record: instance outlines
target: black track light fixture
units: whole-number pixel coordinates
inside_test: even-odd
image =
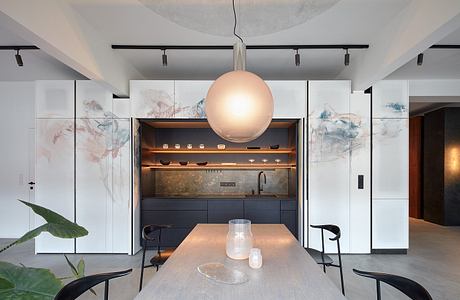
[[[344,56],[344,64],[345,66],[349,66],[350,62],[350,57],[349,50],[347,47],[345,50],[346,52]]]
[[[16,49],[16,52],[15,56],[16,62],[19,67],[22,67],[23,65],[23,61],[21,56],[19,52],[19,49]]]
[[[418,66],[422,66],[424,58],[424,54],[423,53],[419,53],[421,54],[418,54],[417,59],[417,64]]]
[[[168,64],[168,62],[166,53],[166,49],[162,49],[163,52],[162,57],[162,64],[165,68]]]
[[[299,55],[298,49],[295,49],[296,52],[295,57],[295,64],[297,67],[300,66],[300,53]]]

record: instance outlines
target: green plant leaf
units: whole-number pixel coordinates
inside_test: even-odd
[[[36,237],[43,232],[48,232],[54,236],[61,238],[76,238],[84,236],[88,234],[88,232],[85,228],[74,223],[68,220],[55,212],[40,206],[25,201],[19,200],[20,201],[31,208],[34,212],[44,218],[48,222],[30,231],[25,234],[19,239],[0,250],[0,253],[13,246],[27,241]]]
[[[73,264],[68,258],[64,253],[64,255],[65,259],[71,270],[73,275],[74,275],[75,278],[80,278],[78,272],[76,268]]]
[[[6,262],[0,261],[0,299],[5,300],[52,300],[54,297],[62,287],[62,282],[52,273],[47,269],[23,267]]]
[[[85,275],[85,263],[82,257],[76,267],[74,265],[68,258],[66,255],[64,255],[67,262],[74,276],[75,277],[68,277],[64,279],[74,278],[76,279],[83,278]],[[91,287],[90,292],[92,293],[96,296],[97,296],[96,292]]]
[[[79,264],[78,262],[77,268],[78,274],[82,277],[84,276],[85,270],[85,264],[83,259],[80,259]]]

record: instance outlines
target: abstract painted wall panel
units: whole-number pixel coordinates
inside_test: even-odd
[[[352,144],[350,154],[350,194],[349,198],[350,208],[349,212],[350,216],[350,253],[370,253],[371,247],[371,220],[370,216],[371,206],[370,192],[371,188],[371,153],[370,136],[371,138],[370,94],[356,92],[351,94],[350,99],[350,113],[355,117],[355,121],[351,127],[360,128],[355,138],[351,139]],[[362,186],[359,186],[359,176],[362,176]]]
[[[55,81],[36,81],[36,93],[35,97],[36,105],[36,118],[46,118],[69,119],[74,118],[74,81],[70,80],[57,80]]]
[[[393,118],[400,119],[409,117],[409,98],[408,81],[398,80],[384,80],[378,82],[372,86],[372,92],[373,96],[372,101],[372,108],[373,118]]]
[[[74,121],[69,119],[36,119],[36,173],[35,200],[36,204],[46,207],[62,215],[71,221],[74,221]],[[74,239],[64,239],[56,238],[45,232],[35,239],[35,249],[36,253],[74,253]],[[41,217],[37,216],[35,220],[35,225],[38,226],[45,222]]]
[[[126,243],[128,227],[127,218],[129,214],[129,163],[130,128],[127,120],[113,119],[78,119],[76,125],[76,219],[79,224],[86,227],[89,232],[88,236],[78,239],[76,252],[81,253],[114,253],[114,245],[118,243]],[[127,248],[118,244],[115,248]]]
[[[409,119],[373,119],[373,188],[372,195],[373,199],[388,198],[408,198],[408,178],[409,142],[408,135]]]
[[[306,81],[265,81],[271,90],[273,96],[274,102],[274,113],[273,118],[301,118],[305,117],[306,111]]]
[[[130,82],[130,88],[131,110],[133,117],[138,118],[174,118],[176,113],[174,101],[174,81],[170,80],[143,80],[139,81],[135,80]]]
[[[309,224],[337,224],[341,229],[342,233],[341,244],[343,252],[349,252],[349,179],[350,165],[349,158],[351,149],[354,145],[351,137],[357,137],[359,129],[354,126],[357,117],[349,113],[350,81],[310,81],[308,91],[309,110],[308,129],[308,171],[309,185],[308,198]],[[321,239],[320,230],[309,228],[309,247],[321,250]],[[335,244],[326,243],[326,252],[337,252]]]
[[[77,80],[76,83],[76,118],[113,118],[112,109],[112,104],[113,94],[108,90],[103,87],[98,83],[93,81],[85,80]]]
[[[175,118],[206,118],[205,109],[205,99],[209,88],[214,81],[187,81],[175,81]]]

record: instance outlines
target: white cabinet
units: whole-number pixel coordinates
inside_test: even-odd
[[[137,118],[175,118],[174,91],[174,80],[134,80],[130,82],[130,89],[131,109],[132,117]]]
[[[109,118],[113,117],[112,112],[112,104],[113,94],[98,83],[93,81],[85,80],[76,81],[76,118]]]
[[[214,81],[175,81],[175,118],[206,118],[205,107],[205,100],[208,90]]]
[[[288,118],[302,118],[305,116],[306,106],[306,81],[266,81],[266,82],[270,89],[273,97],[274,103],[274,111],[273,118],[279,118],[277,119]]]
[[[408,198],[409,172],[408,168],[409,160],[409,119],[373,119],[373,199],[388,198]]]
[[[393,118],[400,119],[409,117],[409,96],[408,81],[400,80],[384,80],[378,82],[372,86],[372,92],[373,96],[372,101],[373,118]]]
[[[71,221],[74,221],[74,122],[70,119],[36,119],[36,171],[35,202],[39,205],[55,211]],[[36,253],[74,253],[74,239],[62,239],[54,237],[48,233],[44,233],[35,239],[35,249]],[[35,219],[35,226],[38,227],[45,222],[38,214]]]
[[[74,88],[75,82],[70,80],[57,80],[55,81],[36,81],[36,92],[35,96],[36,106],[36,118],[43,118],[74,119],[74,95]]]
[[[373,199],[372,216],[373,220],[372,235],[372,243],[373,249],[409,249],[409,225],[408,198],[404,199]]]
[[[373,106],[372,161],[373,165],[372,174],[372,249],[407,249],[408,245],[409,219],[408,211],[409,161],[408,106],[409,102],[408,81],[380,81],[372,87]]]
[[[370,221],[368,208],[370,204],[369,187],[358,189],[358,175],[363,175],[365,180],[369,180],[370,160],[369,156],[370,146],[370,115],[369,96],[364,94],[351,96],[350,81],[309,81],[308,96],[309,117],[308,122],[308,204],[309,224],[335,224],[341,228],[341,250],[345,253],[367,253],[370,245]],[[305,228],[309,233],[309,247],[321,250],[321,240],[320,229]],[[326,243],[326,252],[336,252],[336,245],[332,243]],[[357,224],[351,217],[360,219],[361,223]]]

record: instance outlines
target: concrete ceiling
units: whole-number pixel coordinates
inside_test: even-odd
[[[411,68],[410,60],[433,44],[450,40],[457,41],[460,33],[454,33],[460,26],[460,0],[284,0],[235,0],[240,19],[238,30],[248,45],[265,44],[269,45],[290,44],[369,44],[370,48],[366,50],[351,50],[351,63],[347,68],[343,64],[344,50],[301,50],[301,67],[294,66],[294,52],[290,50],[248,50],[247,69],[269,79],[352,79],[353,90],[363,90],[385,77],[410,79],[419,74],[421,69],[429,69],[424,76],[452,78],[459,72],[455,70],[455,53],[443,54],[442,50],[426,50],[426,66],[404,73],[404,67]],[[46,53],[90,79],[100,81],[118,95],[128,95],[128,80],[134,79],[213,79],[232,68],[232,54],[230,50],[206,51],[168,51],[168,67],[161,66],[161,52],[157,50],[112,50],[110,44],[195,45],[229,45],[235,43],[235,38],[227,35],[233,29],[231,0],[44,0],[40,1],[18,0],[1,0],[0,5],[0,26],[3,19],[10,30],[16,33],[31,44],[37,45]],[[448,62],[435,62],[443,56]]]
[[[109,41],[114,44],[177,44],[181,45],[200,44],[209,45],[234,44],[235,38],[209,34],[187,28],[157,14],[140,1],[126,0],[109,1],[103,0],[87,1],[71,0],[72,7]],[[357,43],[368,44],[376,33],[408,4],[410,0],[342,0],[302,24],[269,34],[243,37],[247,44],[326,44]],[[232,51],[168,51],[168,68],[161,66],[161,53],[157,50],[116,50],[148,79],[166,79],[171,78],[186,79],[213,79],[232,68]],[[247,69],[256,73],[267,79],[334,79],[344,70],[342,50],[301,50],[301,67],[294,66],[294,53],[290,50],[271,51],[249,50],[247,58]],[[227,1],[227,24],[219,23],[220,28],[227,27],[227,33],[233,29],[231,1]],[[351,65],[357,57],[366,50],[351,51]],[[276,1],[255,1],[262,7]],[[191,1],[200,5],[205,2],[209,7],[215,1]],[[246,15],[241,24],[250,19],[251,15]],[[196,16],[193,11],[191,17]],[[272,18],[276,18],[275,13]]]
[[[422,66],[418,66],[416,63],[416,57],[387,77],[390,79],[460,79],[460,49],[429,49],[424,52],[424,61]],[[459,29],[449,35],[445,38],[439,41],[437,44],[447,44],[460,45],[460,29]]]
[[[2,50],[0,53],[0,81],[26,81],[41,80],[64,79],[85,79],[85,77],[80,74],[51,56],[40,50],[24,50],[20,52],[24,65],[23,67],[18,67],[14,56],[16,51]],[[0,22],[0,45],[31,45],[29,42],[23,39],[16,34],[6,29]]]

